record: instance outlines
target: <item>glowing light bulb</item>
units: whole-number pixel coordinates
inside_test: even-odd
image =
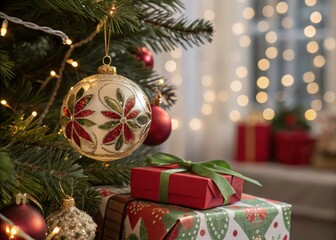
[[[56,72],[52,70],[50,73],[51,76],[55,77],[56,76]]]
[[[3,99],[3,101],[2,99],[0,103],[3,105],[7,105],[7,101]]]
[[[68,38],[65,40],[65,44],[70,45],[72,44],[72,40]]]
[[[5,19],[2,24],[1,30],[0,33],[1,36],[5,36],[7,32],[8,23],[9,22]]]
[[[36,117],[37,116],[37,112],[35,111],[33,111],[32,114],[33,117]]]

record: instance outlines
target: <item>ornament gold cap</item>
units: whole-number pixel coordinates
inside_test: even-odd
[[[101,74],[113,74],[111,75],[117,74],[117,71],[115,67],[113,66],[111,66],[112,60],[112,59],[109,55],[105,55],[107,56],[104,56],[103,61],[102,59],[103,65],[99,67],[98,68],[98,73]]]
[[[98,73],[101,74],[109,74],[113,75],[117,74],[117,71],[115,67],[107,65],[103,65],[99,67],[98,68]]]
[[[65,208],[69,208],[75,206],[75,201],[73,197],[64,197],[62,203],[62,207]]]
[[[28,197],[26,193],[18,193],[16,194],[15,195],[15,202],[17,205],[22,204],[27,204],[28,200]]]

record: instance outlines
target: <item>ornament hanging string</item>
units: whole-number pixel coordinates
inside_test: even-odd
[[[105,20],[104,23],[104,42],[105,52],[105,56],[103,58],[103,64],[106,65],[110,65],[112,62],[112,60],[109,54],[110,45],[110,41],[111,33],[110,29],[107,29],[107,20]],[[108,63],[105,62],[108,60]]]

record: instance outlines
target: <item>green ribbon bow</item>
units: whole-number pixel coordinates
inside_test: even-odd
[[[212,179],[219,189],[224,199],[224,204],[226,203],[231,195],[235,194],[235,191],[226,178],[225,178],[218,173],[231,175],[240,178],[257,185],[260,186],[262,185],[257,181],[232,170],[230,166],[226,161],[222,160],[215,160],[204,162],[195,162],[187,161],[176,156],[160,152],[147,158],[147,162],[153,165],[159,166],[163,166],[173,164],[178,164],[180,168],[166,170],[161,173],[160,178],[159,201],[164,202],[168,202],[168,196],[169,178],[171,173],[187,171],[190,171],[198,175]]]

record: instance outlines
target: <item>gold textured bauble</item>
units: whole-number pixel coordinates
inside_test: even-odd
[[[64,197],[62,205],[58,210],[47,217],[46,220],[48,227],[48,231],[50,235],[55,228],[59,228],[59,231],[53,236],[52,240],[60,240],[64,239],[71,240],[94,240],[96,232],[97,225],[89,215],[75,207],[75,203],[74,198],[70,197]]]
[[[64,99],[61,109],[61,124],[64,135],[72,146],[80,153],[92,159],[103,161],[117,160],[128,156],[141,145],[147,136],[151,121],[151,109],[150,104],[146,95],[136,83],[120,75],[117,75],[114,69],[109,66],[102,66],[99,73],[85,78],[72,87]]]

